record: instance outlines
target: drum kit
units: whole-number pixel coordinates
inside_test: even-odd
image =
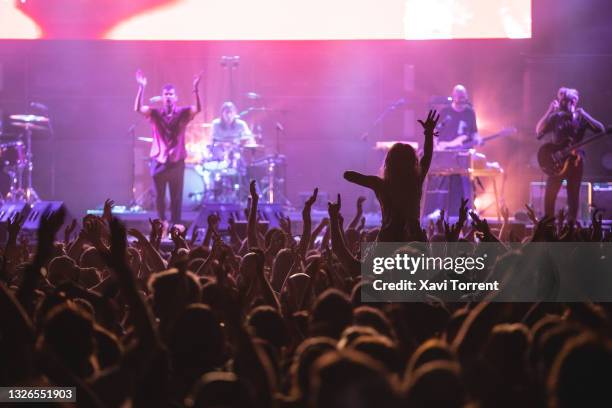
[[[204,136],[194,138],[188,136],[187,149],[188,154],[184,180],[183,199],[184,205],[192,206],[196,208],[203,203],[238,203],[247,201],[249,180],[253,179],[257,181],[261,192],[262,202],[288,204],[284,192],[286,157],[277,153],[270,153],[266,146],[262,144],[260,135],[244,137],[239,139],[235,142],[218,142],[206,143]],[[204,125],[200,127],[208,127],[208,123]]]
[[[17,137],[12,137],[2,134],[0,138],[0,165],[2,169],[1,173],[9,181],[2,183],[1,191],[3,198],[9,202],[25,202],[29,204],[34,204],[40,200],[32,184],[33,161],[32,148],[32,137],[33,131],[49,131],[49,117],[29,114],[17,114],[9,116],[13,127],[23,130]]]

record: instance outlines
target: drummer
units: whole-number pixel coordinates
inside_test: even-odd
[[[223,144],[244,145],[255,144],[255,140],[253,135],[246,122],[239,118],[235,104],[230,101],[228,101],[222,104],[219,118],[215,118],[212,122],[212,145]]]

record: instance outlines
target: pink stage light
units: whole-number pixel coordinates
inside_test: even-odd
[[[126,2],[111,0],[0,0],[0,38],[92,39],[135,40],[395,40],[477,38],[531,38],[531,0],[312,0],[308,1],[270,0],[133,0]]]

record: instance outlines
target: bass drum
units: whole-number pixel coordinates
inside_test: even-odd
[[[204,180],[202,170],[200,165],[191,165],[187,164],[184,171],[183,192],[182,202],[183,208],[188,210],[193,209],[199,205],[202,201],[205,190]]]
[[[16,142],[0,143],[0,162],[2,167],[8,166],[12,166],[12,167],[24,165],[26,161],[26,150],[24,144],[20,141],[14,141]]]

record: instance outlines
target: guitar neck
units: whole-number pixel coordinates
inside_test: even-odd
[[[501,133],[498,133],[485,137],[482,138],[482,141],[485,142],[495,139],[502,136],[504,134],[500,132]]]
[[[579,148],[588,144],[600,138],[605,135],[610,134],[612,131],[612,127],[608,128],[602,132],[596,134],[591,137],[584,140],[573,145],[567,147],[565,150],[569,152],[570,151]]]
[[[518,131],[513,127],[509,127],[504,129],[503,130],[492,135],[488,136],[482,138],[482,142],[484,143],[488,141],[503,137],[509,136],[514,134]]]

